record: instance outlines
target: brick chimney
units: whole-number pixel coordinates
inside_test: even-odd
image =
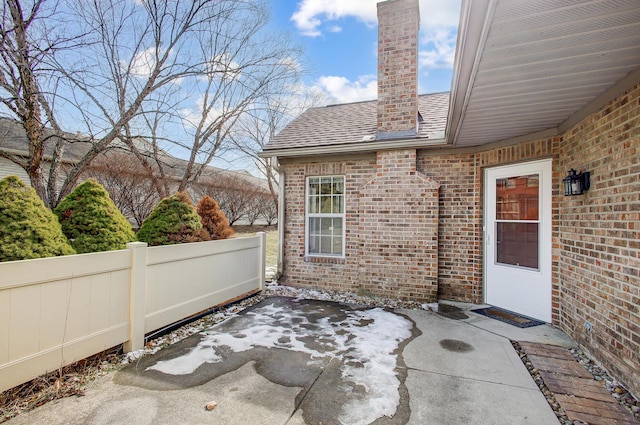
[[[377,139],[385,139],[416,136],[417,132],[418,120],[418,105],[417,100],[418,76],[417,72],[418,58],[419,8],[418,0],[387,0],[377,4],[378,22],[378,78]]]

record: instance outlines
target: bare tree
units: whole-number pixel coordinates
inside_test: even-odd
[[[161,199],[154,187],[154,183],[147,172],[141,165],[136,158],[126,153],[109,152],[98,156],[85,171],[83,177],[92,177],[102,184],[109,193],[115,204],[126,217],[134,222],[138,228]]]
[[[230,225],[234,224],[240,220],[246,218],[256,194],[260,192],[260,188],[257,187],[247,179],[237,176],[221,174],[212,179],[208,179],[208,181],[202,181],[192,187],[197,196],[203,196],[207,195],[216,200],[228,219]]]
[[[265,221],[268,226],[270,226],[277,220],[278,212],[277,204],[276,206],[270,199],[265,199],[265,196],[262,196],[263,200],[261,204],[260,213],[260,217]],[[269,193],[268,197],[271,198],[271,196]]]
[[[58,178],[64,146],[60,126],[54,114],[54,108],[57,86],[52,76],[47,62],[50,57],[61,50],[75,49],[82,35],[67,35],[57,24],[57,7],[42,0],[27,1],[15,0],[6,0],[3,4],[0,31],[0,102],[3,107],[0,111],[1,115],[15,119],[23,126],[28,143],[28,155],[24,156],[6,149],[0,149],[0,156],[9,159],[24,169],[29,176],[31,184],[44,202],[50,205],[55,197],[51,190]],[[47,144],[53,146],[49,151],[51,166],[47,177],[43,171]],[[45,123],[55,131],[45,134]]]
[[[249,225],[254,225],[257,220],[261,217],[262,213],[263,204],[265,201],[271,204],[271,200],[269,195],[265,200],[265,193],[257,190],[246,193],[247,198],[248,196],[248,201],[246,205],[244,217],[247,221]]]
[[[240,117],[252,106],[281,91],[283,87],[297,79],[300,69],[296,64],[300,51],[292,46],[287,38],[266,30],[269,14],[265,4],[258,2],[232,2],[234,8],[224,5],[227,14],[211,22],[206,32],[200,33],[195,54],[200,55],[208,61],[199,74],[192,78],[182,78],[179,92],[171,92],[166,87],[162,95],[150,99],[141,106],[145,116],[144,125],[147,132],[147,139],[188,159],[179,172],[179,191],[187,190],[200,179],[208,163],[232,147],[231,138]],[[157,128],[174,128],[174,134],[158,133]]]
[[[269,142],[290,122],[308,108],[319,106],[326,103],[328,98],[323,92],[294,85],[289,85],[280,92],[261,98],[259,103],[255,103],[242,117],[233,134],[234,147],[250,157],[267,181],[269,190],[276,212],[278,207],[278,174],[271,162],[272,158],[263,158],[258,155]]]
[[[0,114],[19,120],[25,129],[29,143],[28,159],[4,149],[0,153],[25,169],[38,193],[49,206],[54,207],[75,185],[78,179],[94,159],[117,141],[126,143],[151,175],[160,177],[153,182],[157,193],[166,193],[161,166],[138,149],[135,140],[150,133],[152,142],[175,140],[189,159],[180,179],[179,191],[196,180],[221,146],[240,113],[257,98],[269,92],[278,81],[288,78],[291,68],[285,60],[296,52],[280,39],[271,38],[263,31],[267,16],[263,2],[244,0],[102,0],[98,1],[70,0],[66,2],[35,0],[7,0],[4,4],[0,37],[0,86],[3,108]],[[77,129],[89,137],[90,145],[64,176],[60,175],[61,157],[69,146],[68,134],[61,131],[62,127]],[[56,132],[56,142],[50,141],[50,167],[47,173],[43,172],[47,140],[43,134],[46,125]],[[164,118],[182,113],[181,129]],[[196,93],[203,93],[196,108],[185,103]],[[74,28],[75,34],[65,35],[69,28]],[[155,110],[158,114],[154,119],[149,116]]]

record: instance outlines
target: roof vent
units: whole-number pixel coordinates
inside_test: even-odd
[[[366,135],[362,137],[361,141],[365,142],[372,141],[373,141],[377,138],[373,135]]]

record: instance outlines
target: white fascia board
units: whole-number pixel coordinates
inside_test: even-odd
[[[448,141],[444,138],[434,139],[418,138],[420,139],[402,140],[386,140],[375,142],[322,146],[276,149],[264,151],[257,154],[261,157],[296,157],[337,154],[354,153],[373,152],[386,150],[409,149],[418,149],[433,146],[439,146],[446,145]]]
[[[493,17],[497,1],[491,0],[462,0],[461,10],[452,81],[451,98],[446,127],[448,141],[455,146],[458,133],[463,121],[484,48]]]

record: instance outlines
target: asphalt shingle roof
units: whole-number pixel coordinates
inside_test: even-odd
[[[334,105],[324,107],[310,108],[293,121],[264,148],[265,152],[278,149],[286,149],[331,146],[346,144],[364,144],[374,141],[377,127],[377,100]],[[446,125],[450,94],[446,92],[433,94],[419,95],[418,100],[419,112],[423,119],[419,126],[417,138],[425,138],[436,133],[443,133]],[[438,137],[443,138],[443,134]]]

